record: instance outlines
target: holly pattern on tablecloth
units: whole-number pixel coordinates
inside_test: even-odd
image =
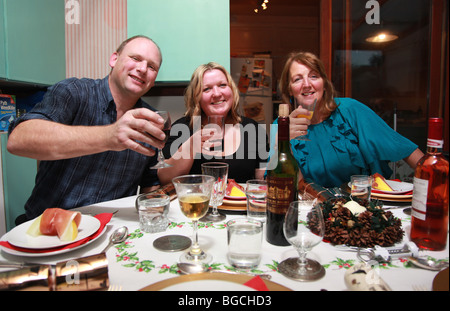
[[[160,274],[167,273],[179,275],[180,273],[176,263],[164,264],[156,266],[154,261],[149,259],[140,259],[137,251],[133,252],[134,245],[133,240],[141,238],[146,234],[139,229],[137,229],[129,234],[127,240],[115,246],[117,251],[116,258],[116,262],[123,262],[123,267],[132,268],[139,272],[144,272],[148,273],[155,270]],[[337,257],[327,263],[322,264],[325,269],[348,269],[360,262],[355,259],[344,259]],[[387,263],[381,263],[377,266],[382,269],[399,268],[410,268],[414,266],[405,258],[399,258]],[[260,269],[253,269],[248,272],[252,273],[257,273],[259,274],[271,272],[278,272],[278,266],[280,262],[273,259],[271,263],[261,264],[260,267],[264,267],[268,270]],[[228,264],[218,262],[207,265],[208,269],[221,270],[236,271],[237,269]],[[226,228],[226,223],[221,223],[217,224],[211,223],[199,223],[199,228],[208,229],[208,228],[221,229]],[[181,226],[188,225],[192,226],[192,223],[175,223],[173,222],[169,224],[169,229],[175,228]],[[448,262],[450,258],[442,259],[438,259],[428,256],[428,260],[433,260],[437,262]]]

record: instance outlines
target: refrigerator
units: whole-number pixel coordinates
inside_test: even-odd
[[[262,124],[266,124],[266,130],[269,135],[270,125],[273,121],[272,83],[272,58],[243,58],[231,57],[231,75],[239,90],[240,94],[240,101],[239,106],[241,115],[248,117]]]

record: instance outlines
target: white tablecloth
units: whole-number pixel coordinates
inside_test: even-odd
[[[182,215],[177,200],[172,201],[169,213],[171,224],[165,232],[152,234],[139,231],[138,215],[134,203],[136,196],[119,199],[79,208],[80,212],[93,214],[118,211],[112,218],[105,233],[97,240],[89,245],[70,252],[54,256],[35,257],[27,258],[11,255],[2,250],[0,260],[19,261],[29,261],[49,264],[99,253],[107,245],[110,234],[115,229],[121,226],[128,226],[130,237],[123,243],[109,249],[107,253],[110,284],[121,285],[123,290],[138,290],[162,280],[178,277],[176,264],[182,252],[164,252],[156,250],[153,246],[153,241],[157,238],[165,235],[174,234],[192,237],[193,232],[191,222]],[[331,290],[336,291],[347,290],[344,280],[344,275],[348,268],[359,262],[355,252],[345,250],[323,242],[317,246],[309,253],[308,257],[318,260],[325,268],[326,274],[321,280],[310,282],[300,282],[289,279],[277,272],[277,265],[287,258],[297,256],[296,252],[292,246],[282,247],[272,246],[263,237],[262,258],[258,271],[272,275],[272,281],[296,291],[307,290]],[[413,290],[413,285],[424,286],[431,291],[433,280],[437,272],[420,269],[412,267],[404,260],[397,259],[388,264],[380,266],[377,271],[382,279],[395,291],[406,291]],[[200,244],[202,248],[213,256],[213,265],[222,269],[226,269],[230,267],[226,257],[227,249],[227,236],[225,222],[233,218],[247,216],[233,214],[228,216],[224,222],[209,224],[201,223],[198,231]],[[402,209],[396,209],[392,212],[401,219],[406,234],[404,242],[408,241],[410,222],[410,217],[403,213]],[[438,252],[424,251],[419,252],[421,256],[429,255],[434,258],[448,260],[449,254],[447,245],[447,250]]]

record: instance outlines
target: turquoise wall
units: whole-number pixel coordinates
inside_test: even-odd
[[[212,61],[218,62],[230,71],[230,25],[229,0],[133,0],[128,0],[128,37],[140,34],[146,35],[153,39],[161,48],[163,56],[163,63],[157,78],[158,82],[168,82],[189,81],[193,72],[199,65]]]

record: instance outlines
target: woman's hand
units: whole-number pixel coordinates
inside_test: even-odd
[[[222,145],[222,139],[214,139],[217,135],[213,129],[201,129],[194,133],[191,137],[191,148],[193,157],[197,153],[201,153],[207,155],[214,156],[212,155],[217,155],[218,151],[216,149],[217,147]]]
[[[308,127],[311,123],[310,120],[304,117],[300,117],[299,115],[309,115],[310,113],[309,111],[299,106],[297,109],[293,110],[289,116],[290,118],[290,139],[293,139],[299,136],[303,136],[307,134]]]

